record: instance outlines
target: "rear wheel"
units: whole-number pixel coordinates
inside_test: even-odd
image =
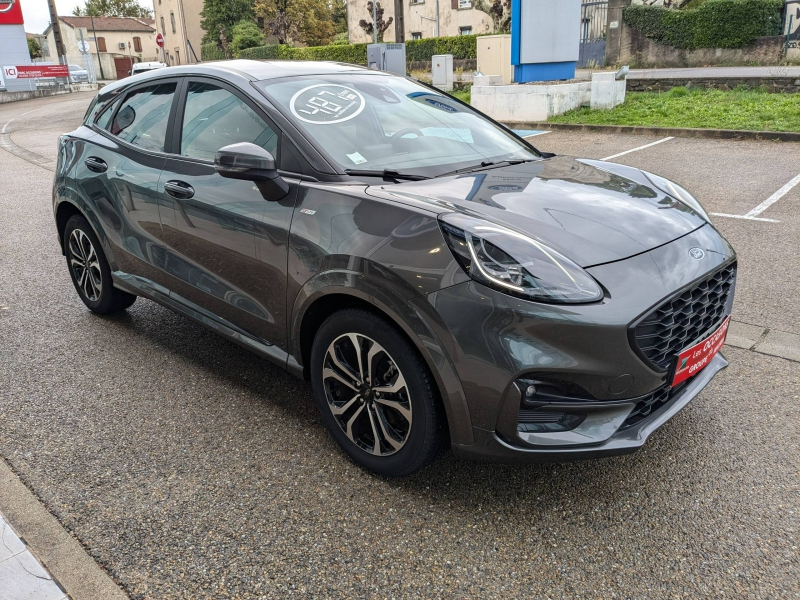
[[[111,314],[126,309],[134,303],[136,296],[113,287],[110,268],[99,241],[85,218],[79,215],[73,215],[66,224],[64,235],[64,249],[71,278],[80,298],[89,309],[98,314]]]
[[[312,384],[317,402],[326,426],[331,434],[352,459],[360,465],[378,474],[388,476],[403,476],[417,471],[434,459],[442,448],[442,425],[431,375],[414,348],[393,326],[379,317],[363,310],[348,309],[336,312],[328,318],[318,331],[313,344],[311,362]]]

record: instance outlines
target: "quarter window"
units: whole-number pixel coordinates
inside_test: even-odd
[[[245,142],[253,143],[264,148],[277,158],[278,135],[246,104],[235,95],[217,86],[208,83],[192,82],[189,86],[184,113],[181,141],[181,154],[190,157],[213,161],[218,150],[230,144]]]
[[[165,142],[169,114],[176,87],[176,83],[165,83],[138,89],[127,96],[114,117],[110,130],[112,134],[129,143],[146,150],[157,151],[163,151]]]

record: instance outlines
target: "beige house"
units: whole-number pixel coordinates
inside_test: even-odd
[[[200,25],[201,18],[200,13],[203,9],[203,0],[153,0],[156,30],[164,35],[165,62],[171,65],[194,64],[200,60],[202,38],[206,34]]]
[[[493,31],[493,23],[489,15],[474,8],[471,0],[438,0],[439,18],[439,37],[489,33]],[[436,0],[404,0],[404,8],[405,40],[436,37]],[[348,0],[347,4],[348,30],[351,43],[372,43],[372,39],[359,24],[360,20],[372,21],[372,17],[367,8],[367,0]],[[394,16],[394,2],[390,0],[379,0],[381,6],[384,10],[384,21]],[[383,42],[395,42],[395,25],[394,21],[384,33]]]
[[[67,62],[85,67],[84,56],[80,51],[79,44],[82,39],[89,44],[89,53],[93,60],[97,79],[118,79],[126,76],[131,62],[158,60],[158,48],[155,41],[156,33],[152,19],[105,17],[89,17],[59,16],[62,39],[65,47]],[[50,60],[55,60],[56,48],[52,26],[48,26],[44,33],[47,39]]]

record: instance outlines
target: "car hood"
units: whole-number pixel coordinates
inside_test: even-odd
[[[685,235],[703,226],[707,222],[689,207],[654,187],[640,170],[625,166],[560,156],[549,159],[422,181],[380,187],[380,195],[433,202],[441,209],[457,210],[479,216],[532,236],[557,250],[583,267],[616,261],[653,249]],[[378,195],[374,187],[368,192]]]

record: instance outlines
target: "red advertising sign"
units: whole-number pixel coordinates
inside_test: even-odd
[[[19,25],[24,24],[23,16],[20,4],[20,0],[0,0],[0,25]]]
[[[684,381],[706,367],[721,349],[724,344],[729,326],[730,320],[729,316],[717,330],[704,340],[680,353],[678,357],[676,370],[672,383],[673,387]]]
[[[164,38],[162,34],[158,33],[156,37],[156,43],[159,48],[163,48],[164,46]]]
[[[7,66],[3,67],[3,75],[8,79],[52,78],[69,76],[69,70],[67,65],[24,65],[22,66]]]

